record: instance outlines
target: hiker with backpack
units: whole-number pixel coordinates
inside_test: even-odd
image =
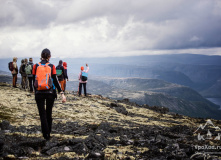
[[[25,72],[25,68],[27,60],[28,59],[23,59],[22,58],[21,63],[19,70],[19,74],[20,73],[22,78],[21,81],[21,85],[24,90],[26,87],[26,80],[27,76]]]
[[[21,60],[21,64],[19,68],[19,72],[21,74],[22,77],[22,67],[24,63],[24,59]],[[21,81],[21,82],[23,82]],[[22,84],[22,83],[21,84]]]
[[[84,91],[84,95],[87,96],[87,94],[86,87],[88,74],[89,68],[88,64],[86,64],[87,70],[86,69],[85,71],[83,66],[81,66],[81,72],[80,72],[78,77],[79,81],[79,92],[78,90],[79,96],[81,96],[82,86],[83,84]]]
[[[54,102],[57,97],[56,88],[61,95],[62,97],[62,103],[66,102],[66,98],[59,84],[56,73],[56,69],[54,65],[49,62],[49,61],[51,57],[51,53],[49,49],[44,49],[41,54],[41,62],[38,63],[33,66],[33,70],[32,72],[34,80],[35,94],[35,98],[37,105],[40,117],[43,136],[46,140],[49,140],[52,126],[52,110],[54,103]],[[46,109],[45,106],[45,102],[46,104]]]
[[[64,72],[64,93],[66,89],[66,81],[68,81],[67,67],[67,63],[65,62],[63,62]]]
[[[33,63],[33,59],[31,58],[29,58],[29,62],[26,64],[25,68],[25,72],[27,76],[29,83],[29,87],[31,94],[33,91],[33,86],[34,82],[33,84],[34,80],[33,75],[32,76]]]
[[[17,66],[17,57],[14,57],[13,60],[13,62],[9,62],[9,70],[10,70],[12,74],[13,80],[12,85],[13,83],[13,87],[17,88],[16,84],[17,82],[18,67]]]
[[[59,82],[63,91],[64,91],[64,83],[65,73],[63,65],[62,67],[63,62],[64,61],[60,60],[58,66],[56,67],[56,71]]]

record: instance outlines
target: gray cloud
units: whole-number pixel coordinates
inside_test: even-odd
[[[58,15],[58,22],[71,23],[101,17],[106,17],[110,25],[115,25],[115,34],[121,31],[132,16],[133,20],[131,26],[122,38],[126,40],[130,39],[136,40],[136,38],[145,40],[150,38],[154,41],[154,45],[150,46],[147,45],[146,49],[170,49],[187,48],[210,47],[220,47],[221,41],[220,39],[221,33],[220,23],[221,19],[221,5],[219,1],[195,0],[197,1],[170,0],[165,2],[161,0],[153,1],[142,0],[138,1],[107,1],[98,0],[96,1],[86,1],[83,5],[80,1],[75,1],[69,5],[69,7],[63,9]],[[193,41],[194,36],[198,38]],[[70,14],[66,16],[66,13],[72,13]],[[136,25],[136,23],[141,23],[140,25]],[[151,26],[155,26],[152,29]],[[133,26],[137,28],[132,28]]]
[[[17,1],[13,0],[2,0],[0,3],[1,3],[0,10],[1,10],[0,19],[1,23],[0,24],[1,27],[21,27],[28,26],[36,28],[41,27],[45,27],[46,26],[53,21],[56,17],[56,9],[47,4],[42,3],[39,1],[33,0],[35,1],[21,0]]]
[[[28,54],[28,50],[35,52],[47,46],[54,49],[55,56],[60,56],[60,52],[65,52],[63,56],[92,56],[101,56],[105,54],[108,56],[115,56],[116,53],[128,53],[138,54],[142,51],[165,50],[215,48],[217,54],[217,48],[221,47],[221,2],[217,0],[210,1],[206,0],[196,0],[192,1],[180,0],[141,0],[137,1],[131,0],[113,0],[109,1],[99,0],[62,0],[49,0],[41,1],[35,0],[31,1],[27,0],[2,0],[0,3],[0,51],[5,50],[26,55]],[[7,37],[15,37],[9,40]]]

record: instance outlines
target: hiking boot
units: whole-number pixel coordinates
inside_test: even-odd
[[[44,139],[46,140],[50,140],[50,134],[43,134]]]

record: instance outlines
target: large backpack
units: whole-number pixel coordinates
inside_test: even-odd
[[[27,64],[25,67],[25,73],[28,75],[32,74],[32,65],[31,64]]]
[[[38,91],[39,90],[49,90],[53,85],[52,79],[51,76],[51,66],[50,68],[49,63],[43,64],[39,63],[39,67],[38,65],[36,72],[36,77],[35,84],[34,84]]]
[[[13,62],[9,62],[8,65],[9,70],[12,71],[13,71],[14,67],[13,66]]]
[[[81,75],[81,80],[83,81],[87,81],[88,77],[88,73],[84,72],[82,72]]]

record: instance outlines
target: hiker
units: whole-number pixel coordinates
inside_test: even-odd
[[[33,75],[32,76],[33,63],[33,59],[31,58],[29,58],[29,62],[26,64],[25,68],[25,72],[28,78],[29,83],[29,87],[31,94],[33,91],[33,86],[34,82],[33,84],[34,80]]]
[[[18,66],[17,68],[17,57],[14,57],[13,60],[12,64],[11,69],[10,68],[13,78],[13,83],[12,81],[13,87],[17,88],[16,84],[17,82]]]
[[[52,107],[53,109],[54,102],[57,97],[56,88],[61,95],[62,97],[62,103],[66,102],[66,98],[59,84],[56,74],[56,70],[54,65],[49,62],[50,58],[51,58],[51,54],[49,49],[44,49],[41,54],[41,62],[38,63],[33,66],[33,70],[32,75],[33,73],[33,78],[35,78],[34,82],[35,92],[35,98],[40,116],[42,133],[43,133],[43,137],[47,140],[49,140],[52,126]],[[45,100],[46,102],[46,109],[45,106]]]
[[[63,62],[64,72],[64,77],[65,75],[64,80],[64,93],[66,89],[66,81],[68,81],[67,67],[67,63],[65,62]]]
[[[89,68],[88,64],[86,64],[87,70],[84,70],[84,68],[85,67],[81,66],[81,72],[80,72],[78,77],[79,81],[79,92],[78,90],[79,96],[81,96],[82,85],[83,85],[84,91],[84,95],[87,96],[86,88],[87,80],[87,74],[89,70]]]
[[[21,81],[21,85],[24,90],[26,86],[26,78],[27,76],[25,72],[25,69],[26,63],[24,62],[28,60],[26,59],[27,60],[23,59],[22,58],[21,63],[19,70],[19,74],[20,73],[22,78]]]
[[[22,76],[22,67],[24,63],[24,59],[22,59],[21,62],[21,64],[19,68],[19,73],[21,74],[21,78]],[[21,86],[22,84],[22,79],[21,80]]]
[[[56,67],[56,71],[59,82],[63,91],[64,91],[64,81],[65,73],[63,65],[62,67],[63,62],[64,61],[60,60],[58,66]]]

